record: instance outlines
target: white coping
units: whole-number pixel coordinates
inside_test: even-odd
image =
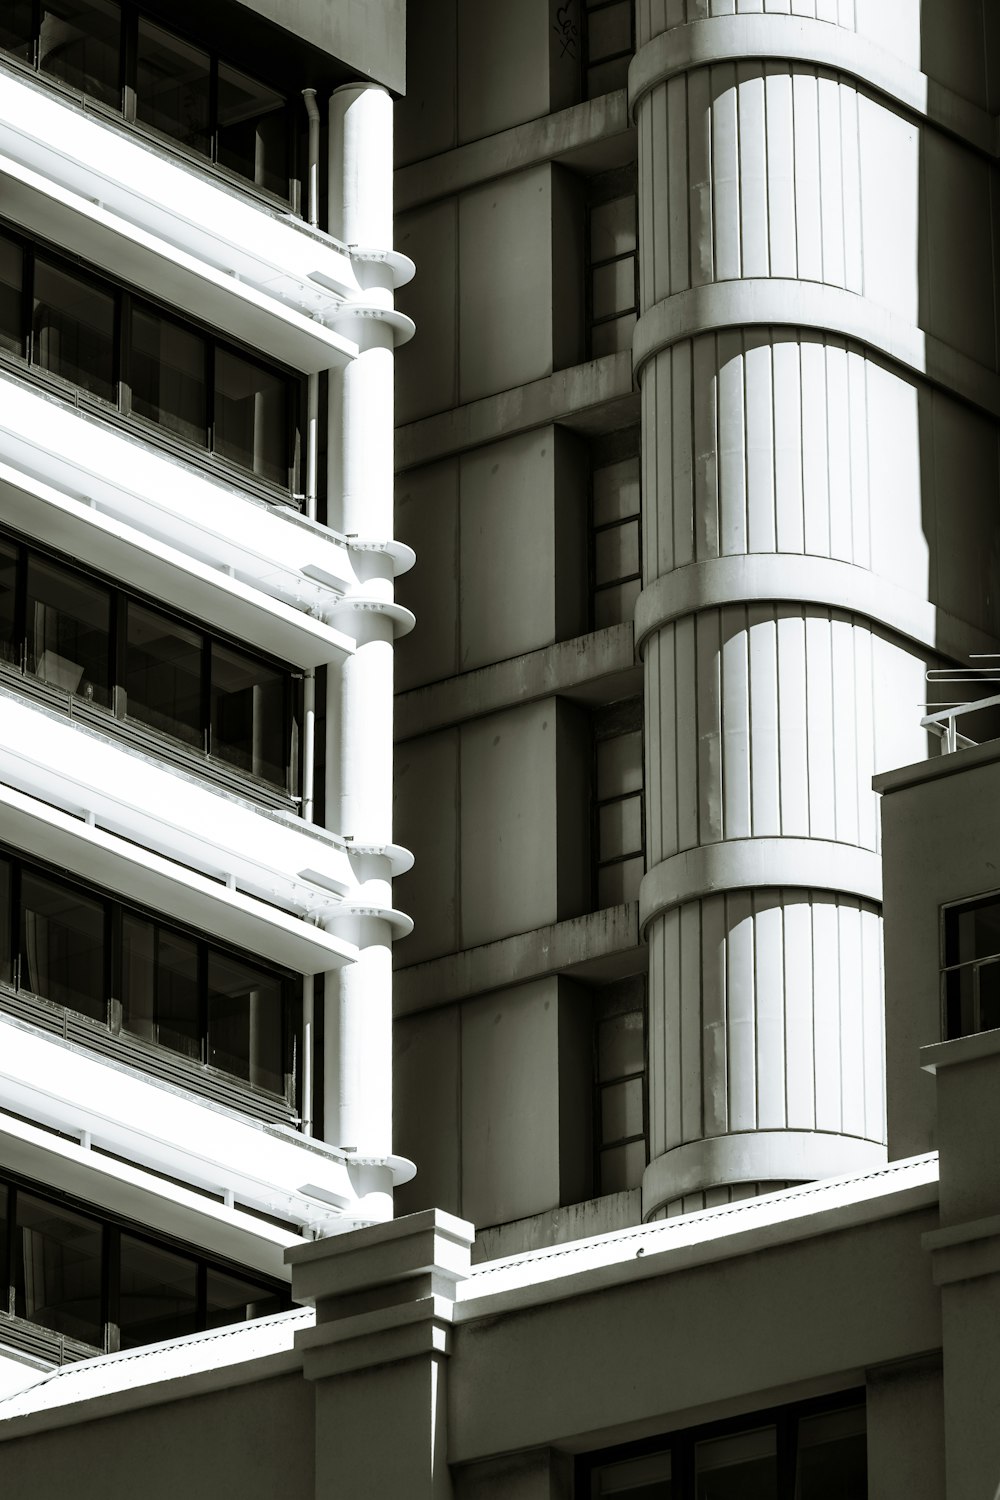
[[[627,1280],[642,1279],[737,1256],[905,1212],[937,1202],[938,1154],[934,1152],[889,1164],[875,1171],[832,1178],[657,1222],[477,1265],[456,1290],[455,1322],[469,1321],[510,1309],[573,1296]]]
[[[829,1180],[678,1218],[506,1258],[478,1266],[456,1288],[453,1321],[463,1323],[629,1281],[655,1277],[674,1270],[894,1216],[936,1203],[939,1158],[932,1153],[892,1164],[874,1173]],[[106,1355],[64,1367],[0,1403],[0,1441],[44,1428],[70,1424],[138,1406],[146,1406],[301,1368],[301,1355],[294,1347],[294,1333],[314,1326],[313,1310],[302,1309],[117,1355]]]
[[[228,1386],[289,1371],[301,1366],[301,1356],[294,1350],[294,1334],[315,1324],[313,1308],[298,1308],[263,1318],[61,1366],[35,1380],[30,1386],[0,1400],[0,1437],[21,1435],[28,1424],[20,1421],[16,1432],[4,1432],[2,1425],[33,1416],[49,1419],[32,1425],[66,1425],[93,1415],[83,1405],[100,1400],[104,1416],[113,1411],[190,1395],[192,1382],[201,1389]],[[222,1381],[212,1379],[213,1374],[222,1374]]]

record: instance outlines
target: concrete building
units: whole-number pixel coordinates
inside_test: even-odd
[[[16,667],[0,780],[10,784],[11,1039],[1,1101],[7,1187],[11,1396],[0,1404],[0,1474],[12,1493],[126,1494],[140,1464],[148,1493],[536,1500],[992,1500],[1000,1483],[997,1410],[996,921],[993,743],[939,757],[925,674],[999,649],[997,217],[1000,21],[988,0],[526,0],[487,10],[466,0],[413,0],[404,50],[397,6],[234,4],[215,29],[175,5],[125,8],[123,121],[52,63],[38,5],[0,61],[9,234],[25,269],[8,323],[9,449]],[[115,740],[72,650],[29,644],[42,597],[30,580],[59,538],[63,553],[114,585],[115,651],[129,653],[128,623],[169,603],[204,642],[207,756],[194,767],[114,687]],[[201,1070],[155,1072],[150,1059],[176,1012],[158,996],[45,1036],[41,1018],[80,1004],[38,993],[38,907],[24,904],[55,863],[100,885],[118,987],[132,927],[197,935]],[[102,1309],[126,1310],[124,1244],[197,1262],[199,1324],[105,1334],[105,1345],[28,1346],[30,1208],[53,1203],[101,1232]],[[47,386],[43,442],[30,379],[60,376],[64,336],[37,284],[70,245],[113,304],[121,349],[113,442],[129,444],[128,479],[88,404]],[[246,651],[302,671],[302,739],[312,710],[323,727],[284,803],[258,786],[277,717],[255,679],[254,722],[231,756],[215,705],[214,653]],[[259,1032],[263,978],[238,993],[247,1041],[220,1068],[211,955],[232,949],[288,980],[300,1068],[284,1114],[247,1118],[277,1076]],[[223,81],[237,69],[291,100],[315,87],[300,113],[299,159],[329,184],[275,209],[265,96],[250,154],[222,128]],[[229,439],[221,364],[304,376],[304,455],[276,497],[274,386],[254,386],[252,441]],[[208,344],[214,409],[195,474],[183,386],[195,326]],[[191,140],[190,70],[198,47],[209,76],[203,146]],[[144,114],[141,38],[176,81]],[[155,322],[169,376],[151,397],[138,328]],[[390,513],[391,351],[419,328],[396,358],[396,531]],[[391,639],[395,638],[396,807],[389,819]],[[397,99],[394,231],[390,225],[387,88]],[[17,715],[56,714],[55,688],[71,707],[43,742]],[[228,1276],[258,1290],[218,1310],[207,1292]],[[266,1313],[290,1271],[293,1308]],[[164,166],[173,117],[188,135]],[[89,140],[114,145],[102,175]],[[394,1064],[388,1060],[391,937]]]

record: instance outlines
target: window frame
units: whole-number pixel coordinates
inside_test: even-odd
[[[188,1243],[167,1234],[160,1234],[109,1209],[102,1208],[5,1168],[0,1174],[0,1195],[6,1193],[7,1217],[4,1240],[0,1248],[0,1282],[0,1344],[22,1329],[38,1330],[48,1355],[59,1362],[120,1351],[120,1280],[122,1235],[127,1235],[153,1248],[182,1256],[196,1263],[197,1332],[220,1326],[207,1322],[207,1283],[209,1271],[241,1279],[286,1302],[286,1311],[293,1306],[288,1285],[223,1257],[208,1255]],[[101,1232],[100,1319],[104,1335],[102,1345],[93,1345],[53,1330],[15,1311],[15,1277],[17,1218],[17,1195],[22,1192],[65,1212],[76,1214],[98,1226]]]
[[[6,369],[121,425],[161,448],[196,464],[228,482],[299,511],[303,507],[300,491],[303,434],[304,376],[279,360],[261,357],[258,350],[218,331],[202,320],[181,314],[171,306],[124,281],[117,280],[80,257],[23,232],[17,225],[0,217],[0,236],[19,245],[23,256],[21,298],[22,354],[0,350],[0,369]],[[88,282],[113,297],[115,306],[114,347],[114,399],[110,401],[37,362],[34,356],[33,317],[35,262],[40,257],[81,282]],[[132,308],[136,305],[175,325],[204,337],[208,348],[206,376],[207,415],[206,442],[203,446],[132,410],[129,352]],[[218,348],[281,380],[286,391],[285,456],[287,483],[283,485],[214,451],[215,363]]]
[[[633,57],[636,46],[636,31],[634,7],[630,2],[625,8],[629,19],[629,45],[625,48],[597,59],[591,59],[590,30],[590,20],[594,13],[611,9],[619,4],[621,0],[583,0],[581,16],[583,36],[582,59],[582,91],[585,99],[603,97],[606,93],[616,91],[604,89],[599,94],[591,91],[590,77],[591,71]]]
[[[73,1028],[73,1038],[86,1046],[87,1033],[92,1030],[99,1036],[132,1042],[173,1064],[172,1071],[191,1079],[187,1086],[198,1092],[198,1078],[221,1081],[232,1107],[239,1108],[241,1099],[259,1098],[286,1107],[297,1121],[301,1086],[300,1049],[301,976],[198,930],[134,901],[126,900],[50,864],[0,843],[0,857],[10,869],[10,902],[11,980],[0,980],[0,1012],[21,1014],[21,1001],[27,1001],[32,1014],[36,1003],[47,1015],[72,1016],[84,1023]],[[21,940],[22,878],[24,871],[69,887],[102,906],[104,914],[103,986],[105,1015],[102,1020],[30,990],[23,982],[23,956]],[[122,920],[126,913],[196,943],[198,958],[199,1058],[194,1058],[129,1029],[124,1020]],[[257,968],[279,984],[281,1000],[281,1074],[285,1082],[281,1094],[208,1062],[207,962],[212,950],[231,960]]]
[[[585,238],[585,320],[587,355],[589,359],[605,357],[593,354],[594,330],[630,316],[638,320],[640,301],[638,200],[637,165],[634,161],[589,178],[586,185]],[[635,207],[636,242],[633,250],[595,259],[592,254],[592,212],[607,203],[632,197]],[[633,261],[633,300],[629,307],[599,316],[594,315],[594,274],[609,266],[619,264],[628,260]]]
[[[640,427],[632,427],[594,440],[591,445],[588,478],[588,595],[589,621],[592,631],[603,627],[597,625],[597,598],[599,594],[632,582],[638,582],[641,590],[643,556],[641,445]],[[596,517],[596,496],[595,477],[600,471],[634,459],[639,462],[639,509],[625,517],[598,524]],[[638,571],[602,583],[597,582],[597,537],[616,528],[624,527],[634,521],[637,526]]]
[[[939,948],[940,960],[939,983],[939,1017],[940,1039],[947,1041],[980,1034],[985,1030],[1000,1029],[982,1026],[979,977],[981,969],[1000,964],[1000,945],[995,953],[980,955],[960,962],[948,963],[949,919],[977,907],[995,903],[1000,905],[1000,891],[982,893],[973,897],[943,904],[939,909]],[[974,1027],[970,1030],[952,1031],[949,1026],[948,983],[950,975],[958,975],[965,971],[971,973],[973,986],[972,995]]]
[[[601,1197],[613,1192],[633,1190],[605,1188],[602,1178],[602,1155],[606,1151],[638,1142],[643,1142],[645,1165],[649,1160],[648,1036],[648,988],[645,973],[595,990],[592,1035],[593,1158],[593,1178],[595,1193]],[[599,1032],[601,1024],[618,1016],[641,1013],[643,1034],[643,1054],[641,1070],[604,1079],[600,1076]],[[606,1140],[603,1135],[602,1099],[604,1090],[618,1084],[631,1082],[636,1079],[641,1079],[642,1099],[642,1129],[639,1134]]]
[[[154,598],[119,583],[99,571],[78,567],[64,555],[0,524],[0,542],[17,551],[13,650],[17,660],[0,660],[0,683],[7,679],[42,690],[47,697],[68,698],[73,712],[83,707],[108,732],[141,742],[157,755],[231,785],[237,783],[249,795],[280,804],[298,804],[301,778],[301,752],[302,672],[266,652],[255,649]],[[108,592],[110,606],[107,657],[109,705],[94,702],[47,683],[28,668],[27,576],[31,557],[60,568]],[[200,746],[193,745],[128,713],[126,678],[128,653],[127,618],[130,602],[194,632],[200,637]],[[235,651],[282,677],[283,691],[284,784],[255,774],[216,754],[212,742],[212,648],[216,644]]]
[[[675,1500],[695,1500],[695,1446],[703,1442],[752,1432],[763,1427],[774,1427],[776,1440],[776,1473],[775,1500],[796,1500],[798,1469],[798,1429],[801,1422],[817,1416],[860,1408],[864,1411],[867,1432],[867,1393],[863,1387],[747,1413],[740,1416],[680,1429],[660,1436],[581,1455],[576,1459],[574,1492],[584,1500],[599,1500],[597,1477],[601,1469],[637,1458],[669,1454],[671,1461],[671,1486]]]
[[[267,204],[300,216],[300,199],[298,131],[293,97],[286,89],[255,75],[230,54],[225,55],[186,29],[165,22],[161,15],[129,0],[119,0],[120,18],[118,48],[119,107],[115,106],[40,67],[40,26],[41,0],[32,0],[32,26],[27,60],[0,48],[2,63],[27,72],[47,86],[83,104],[85,108],[170,151],[188,164],[198,165],[245,192],[259,196]],[[180,41],[207,53],[209,60],[209,122],[210,154],[204,154],[137,118],[138,31],[141,18]],[[218,72],[220,64],[244,75],[284,100],[286,194],[281,194],[245,176],[218,160]]]
[[[641,857],[645,871],[646,849],[645,805],[645,734],[643,700],[639,697],[624,699],[592,712],[592,804],[591,827],[592,853],[592,910],[607,910],[601,903],[600,874],[603,869]],[[639,732],[642,758],[642,783],[637,791],[625,792],[602,798],[598,793],[599,778],[598,746],[606,741]],[[630,800],[638,800],[640,848],[602,859],[600,849],[600,815],[603,808],[623,803]]]

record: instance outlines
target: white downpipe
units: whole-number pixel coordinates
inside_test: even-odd
[[[358,960],[327,979],[324,1127],[327,1140],[369,1158],[391,1152],[391,933],[387,923],[376,916],[357,915],[355,937],[360,949]],[[393,625],[390,618],[376,610],[359,609],[349,625],[358,645],[339,670],[328,671],[327,815],[332,825],[360,846],[375,847],[392,842]],[[341,371],[331,371],[329,404],[330,524],[350,537],[384,542],[393,536],[393,346],[391,326],[375,319],[360,323],[361,353]],[[377,86],[351,85],[336,89],[330,100],[329,233],[353,247],[388,250],[392,245],[392,102]],[[374,579],[391,578],[391,564],[384,552],[354,551],[358,572]],[[388,860],[378,853],[353,858],[359,880],[389,881]]]
[[[311,974],[303,978],[302,1015],[302,1134],[312,1137],[314,1121],[315,1034],[315,980]],[[310,668],[304,673],[303,692],[303,779],[302,816],[307,823],[314,820],[315,794],[316,672]],[[305,500],[307,518],[315,521],[317,509],[319,375],[314,372],[308,375],[307,396],[306,462]],[[319,226],[319,144],[321,119],[314,88],[303,89],[303,98],[308,117],[308,158],[307,217],[310,225]]]

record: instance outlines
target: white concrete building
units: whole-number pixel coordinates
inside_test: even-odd
[[[0,1404],[0,1477],[14,1493],[126,1494],[140,1464],[149,1496],[433,1497],[437,1500],[994,1500],[998,1485],[996,1039],[999,941],[991,743],[938,758],[925,672],[1000,650],[1000,368],[995,234],[1000,132],[1000,12],[983,0],[412,0],[403,94],[401,6],[240,3],[201,18],[186,6],[58,3],[104,19],[67,77],[48,4],[1,32],[0,87],[31,96],[7,111],[5,423],[10,631],[2,740],[11,955],[0,997],[2,1048],[11,1396]],[[104,1342],[47,1344],[26,1311],[45,1266],[36,1203],[98,1237]],[[169,1258],[196,1266],[196,1322],[138,1326],[136,1279]],[[79,881],[69,982],[47,994],[43,900]],[[273,203],[276,97],[299,111],[284,208]],[[87,913],[107,936],[102,986],[88,978]],[[107,671],[94,671],[95,610],[84,587],[106,599]],[[104,55],[111,12],[122,22],[115,100]],[[390,507],[393,349],[396,367],[396,533]],[[390,93],[397,95],[394,229],[388,156]],[[226,116],[234,72],[258,92]],[[390,818],[393,638],[397,802]],[[86,130],[115,150],[102,173]],[[55,298],[72,281],[78,328]]]

